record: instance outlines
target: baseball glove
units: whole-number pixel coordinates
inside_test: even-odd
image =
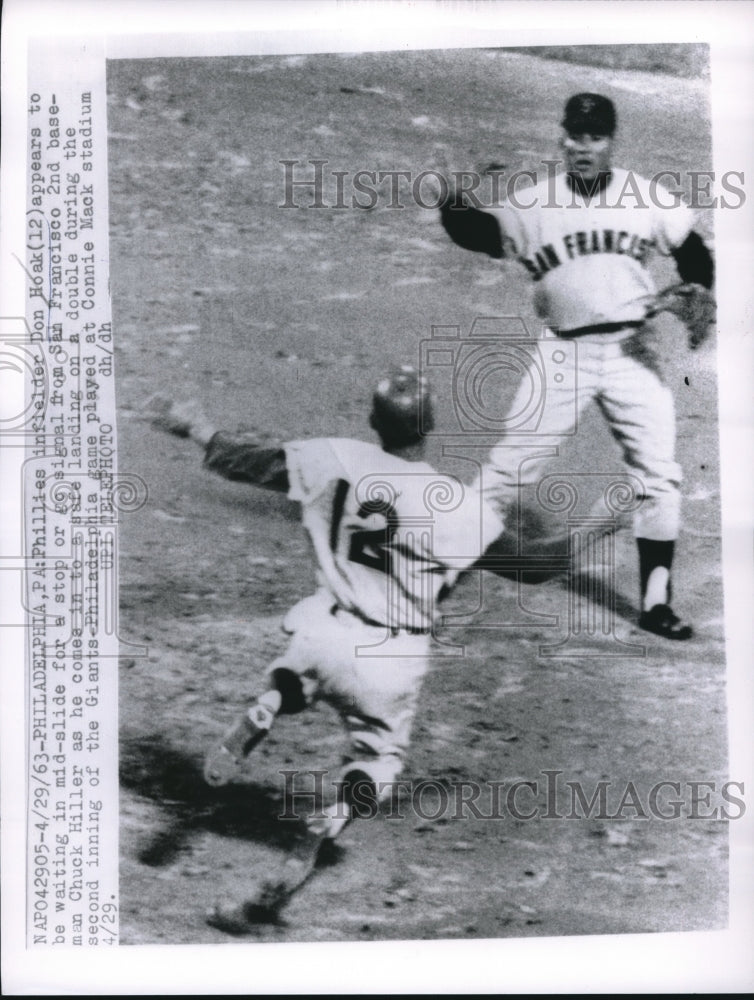
[[[654,316],[663,311],[668,311],[676,315],[687,329],[689,347],[694,350],[701,346],[711,334],[716,324],[716,302],[712,292],[701,285],[690,283],[675,284],[657,294],[649,308],[648,316]]]

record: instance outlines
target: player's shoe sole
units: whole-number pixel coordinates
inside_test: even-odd
[[[252,902],[237,904],[218,904],[209,911],[206,917],[207,924],[228,934],[239,936],[251,933],[261,924],[270,924],[278,922],[278,911],[281,904],[271,907]]]
[[[239,764],[268,733],[275,714],[263,705],[257,703],[245,713],[233,728],[229,730],[221,740],[211,748],[205,759],[203,776],[208,785],[219,788],[229,783],[235,775]]]
[[[230,934],[237,935],[249,933],[260,924],[278,923],[279,912],[290,896],[306,878],[309,873],[308,866],[299,864],[297,870],[293,870],[289,861],[285,866],[287,870],[283,877],[266,879],[262,884],[255,898],[239,904],[231,903],[215,905],[206,918],[209,925]]]
[[[259,924],[274,924],[280,922],[280,912],[295,892],[305,883],[318,867],[330,865],[336,862],[334,839],[342,830],[349,820],[340,816],[334,817],[326,816],[307,823],[307,834],[292,850],[277,873],[263,880],[258,890],[252,898],[242,903],[217,904],[206,916],[207,924],[232,935],[251,934]]]
[[[320,843],[310,853],[308,857],[288,857],[279,876],[264,880],[255,896],[251,899],[239,904],[234,903],[218,904],[207,914],[206,920],[209,925],[232,935],[240,935],[252,932],[258,925],[278,923],[280,912],[291,896],[311,875],[315,867]]]
[[[690,639],[693,635],[693,630],[691,626],[681,621],[668,605],[661,604],[653,606],[649,611],[642,612],[639,619],[639,627],[652,633],[671,640],[681,641]]]

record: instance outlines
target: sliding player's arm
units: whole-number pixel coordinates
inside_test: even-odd
[[[289,482],[285,452],[281,445],[261,441],[256,435],[247,432],[233,433],[216,430],[195,402],[189,401],[178,404],[168,401],[152,401],[152,425],[177,437],[190,438],[204,449],[204,465],[210,470],[230,480],[244,482],[261,487],[287,493],[289,489]]]

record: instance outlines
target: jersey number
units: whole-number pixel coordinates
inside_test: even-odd
[[[387,574],[392,574],[392,553],[389,544],[398,524],[398,516],[394,507],[385,501],[379,499],[361,504],[356,516],[364,520],[377,513],[385,518],[385,526],[378,529],[355,529],[349,537],[348,560]],[[333,504],[333,516],[331,524],[331,548],[335,551],[346,498],[349,488],[348,481],[340,479],[337,484]]]

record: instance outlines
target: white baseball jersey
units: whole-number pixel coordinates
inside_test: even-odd
[[[289,442],[284,446],[290,486],[288,497],[303,504],[302,521],[310,537],[316,557],[318,581],[342,607],[372,622],[404,629],[428,630],[433,624],[437,597],[444,585],[451,585],[460,571],[474,563],[503,528],[500,520],[478,495],[454,477],[438,473],[427,463],[409,462],[389,454],[376,445],[355,440],[331,438]]]
[[[570,188],[566,174],[559,174],[517,194],[518,208],[509,202],[491,211],[500,225],[505,257],[517,259],[526,268],[536,285],[534,304],[538,314],[551,326],[564,332],[586,326],[644,320],[646,300],[657,291],[645,264],[653,248],[666,255],[685,241],[694,224],[693,212],[666,189],[635,174],[616,168],[604,190],[587,199]]]

